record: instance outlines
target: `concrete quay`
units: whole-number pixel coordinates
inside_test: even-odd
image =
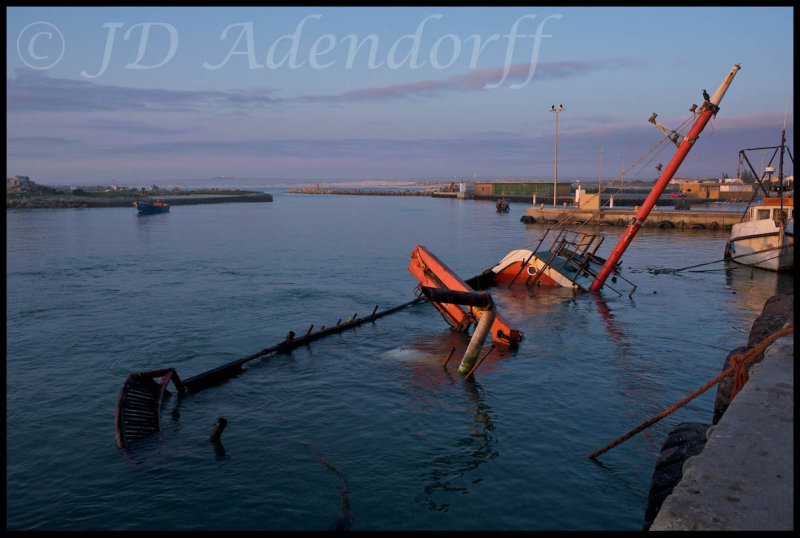
[[[521,220],[526,223],[565,224],[579,224],[628,226],[632,221],[637,211],[633,209],[579,209],[572,207],[529,207]],[[729,229],[735,224],[741,222],[742,213],[734,212],[692,210],[674,210],[664,211],[657,208],[650,212],[643,225],[646,228],[658,228]]]
[[[341,188],[288,188],[283,192],[295,194],[337,195],[398,196],[431,196],[432,192],[428,189],[421,190],[399,189],[363,189]]]
[[[707,430],[705,447],[699,454],[686,460],[681,479],[663,503],[649,530],[741,530],[765,531],[793,530],[793,403],[794,334],[779,338],[767,348],[761,361],[750,366],[748,381],[731,402],[717,423]],[[793,322],[791,295],[789,295],[789,311],[784,326]],[[767,301],[762,318],[769,316]]]

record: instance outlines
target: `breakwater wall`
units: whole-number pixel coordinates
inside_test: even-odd
[[[86,208],[133,207],[133,203],[138,197],[100,198],[81,196],[38,196],[15,199],[7,199],[7,209],[67,208]],[[274,201],[272,195],[265,193],[257,193],[253,194],[233,195],[175,195],[153,196],[152,199],[162,199],[172,206],[204,204],[270,202]]]
[[[292,188],[284,190],[285,193],[306,194],[344,195],[362,195],[385,196],[430,196],[435,191],[427,190],[423,190],[393,189],[389,190],[367,189],[326,188]]]
[[[641,206],[647,200],[647,194],[627,194],[618,194],[610,195],[602,194],[601,199],[601,205],[608,207],[616,206],[627,207]],[[657,205],[662,207],[687,206],[694,204],[706,204],[720,200],[693,198],[674,198],[665,194],[658,198]],[[505,196],[495,195],[475,195],[473,199],[494,201],[503,199],[509,202],[522,203],[531,205],[533,201],[532,195],[509,195]],[[558,196],[555,204],[559,207],[567,206],[576,207],[574,193],[568,196]],[[534,205],[538,207],[542,204],[546,207],[553,207],[553,197],[538,196]]]
[[[560,208],[534,207],[529,207],[520,220],[527,224],[539,223],[572,225],[577,224],[628,226],[635,216],[637,211],[632,209],[612,209],[590,210],[565,207]],[[730,229],[732,225],[741,222],[742,214],[737,212],[708,211],[696,210],[677,210],[661,211],[653,209],[642,226],[646,228],[711,229]]]
[[[499,200],[504,200],[508,202],[531,204],[533,200],[531,195],[476,195],[471,191],[463,193],[437,190],[429,188],[417,190],[403,189],[363,189],[341,188],[290,188],[283,191],[287,193],[327,195],[401,196],[428,196],[439,198],[471,199],[495,202]],[[619,206],[630,207],[642,205],[646,199],[647,195],[627,194],[602,195],[602,204],[608,204],[612,199]],[[678,205],[705,204],[711,200],[692,198],[673,198],[664,194],[658,201],[658,205],[665,207],[672,207]],[[556,203],[558,207],[575,208],[574,195],[565,196],[558,196]],[[543,202],[545,206],[552,203],[552,197],[538,197],[537,205]]]

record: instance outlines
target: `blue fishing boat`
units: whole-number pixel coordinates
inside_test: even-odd
[[[132,203],[137,207],[139,214],[146,214],[163,213],[169,211],[169,205],[165,202],[161,200],[154,200],[152,201],[139,199]]]

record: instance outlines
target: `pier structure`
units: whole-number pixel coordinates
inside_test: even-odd
[[[793,474],[794,449],[793,406],[794,335],[790,333],[774,340],[763,352],[762,359],[749,367],[744,385],[717,417],[718,411],[716,404],[713,424],[705,431],[705,443],[701,451],[685,460],[679,480],[658,510],[648,530],[775,531],[794,529]],[[764,329],[780,327],[787,331],[793,324],[793,292],[785,295],[774,296],[766,302],[761,316],[754,322],[748,343],[754,346],[767,337]],[[717,400],[725,399],[720,384]]]
[[[552,224],[556,223],[606,225],[625,226],[629,225],[636,214],[636,209],[580,209],[572,207],[541,207],[529,207],[521,220],[527,224],[536,223]],[[660,211],[656,209],[651,212],[642,226],[648,228],[670,228],[719,229],[729,229],[735,224],[741,222],[741,213],[733,212],[690,210],[676,210]]]

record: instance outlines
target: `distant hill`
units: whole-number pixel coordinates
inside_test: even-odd
[[[15,176],[12,178],[7,179],[7,194],[53,194],[59,192],[51,187],[39,185],[34,182],[27,176]]]

